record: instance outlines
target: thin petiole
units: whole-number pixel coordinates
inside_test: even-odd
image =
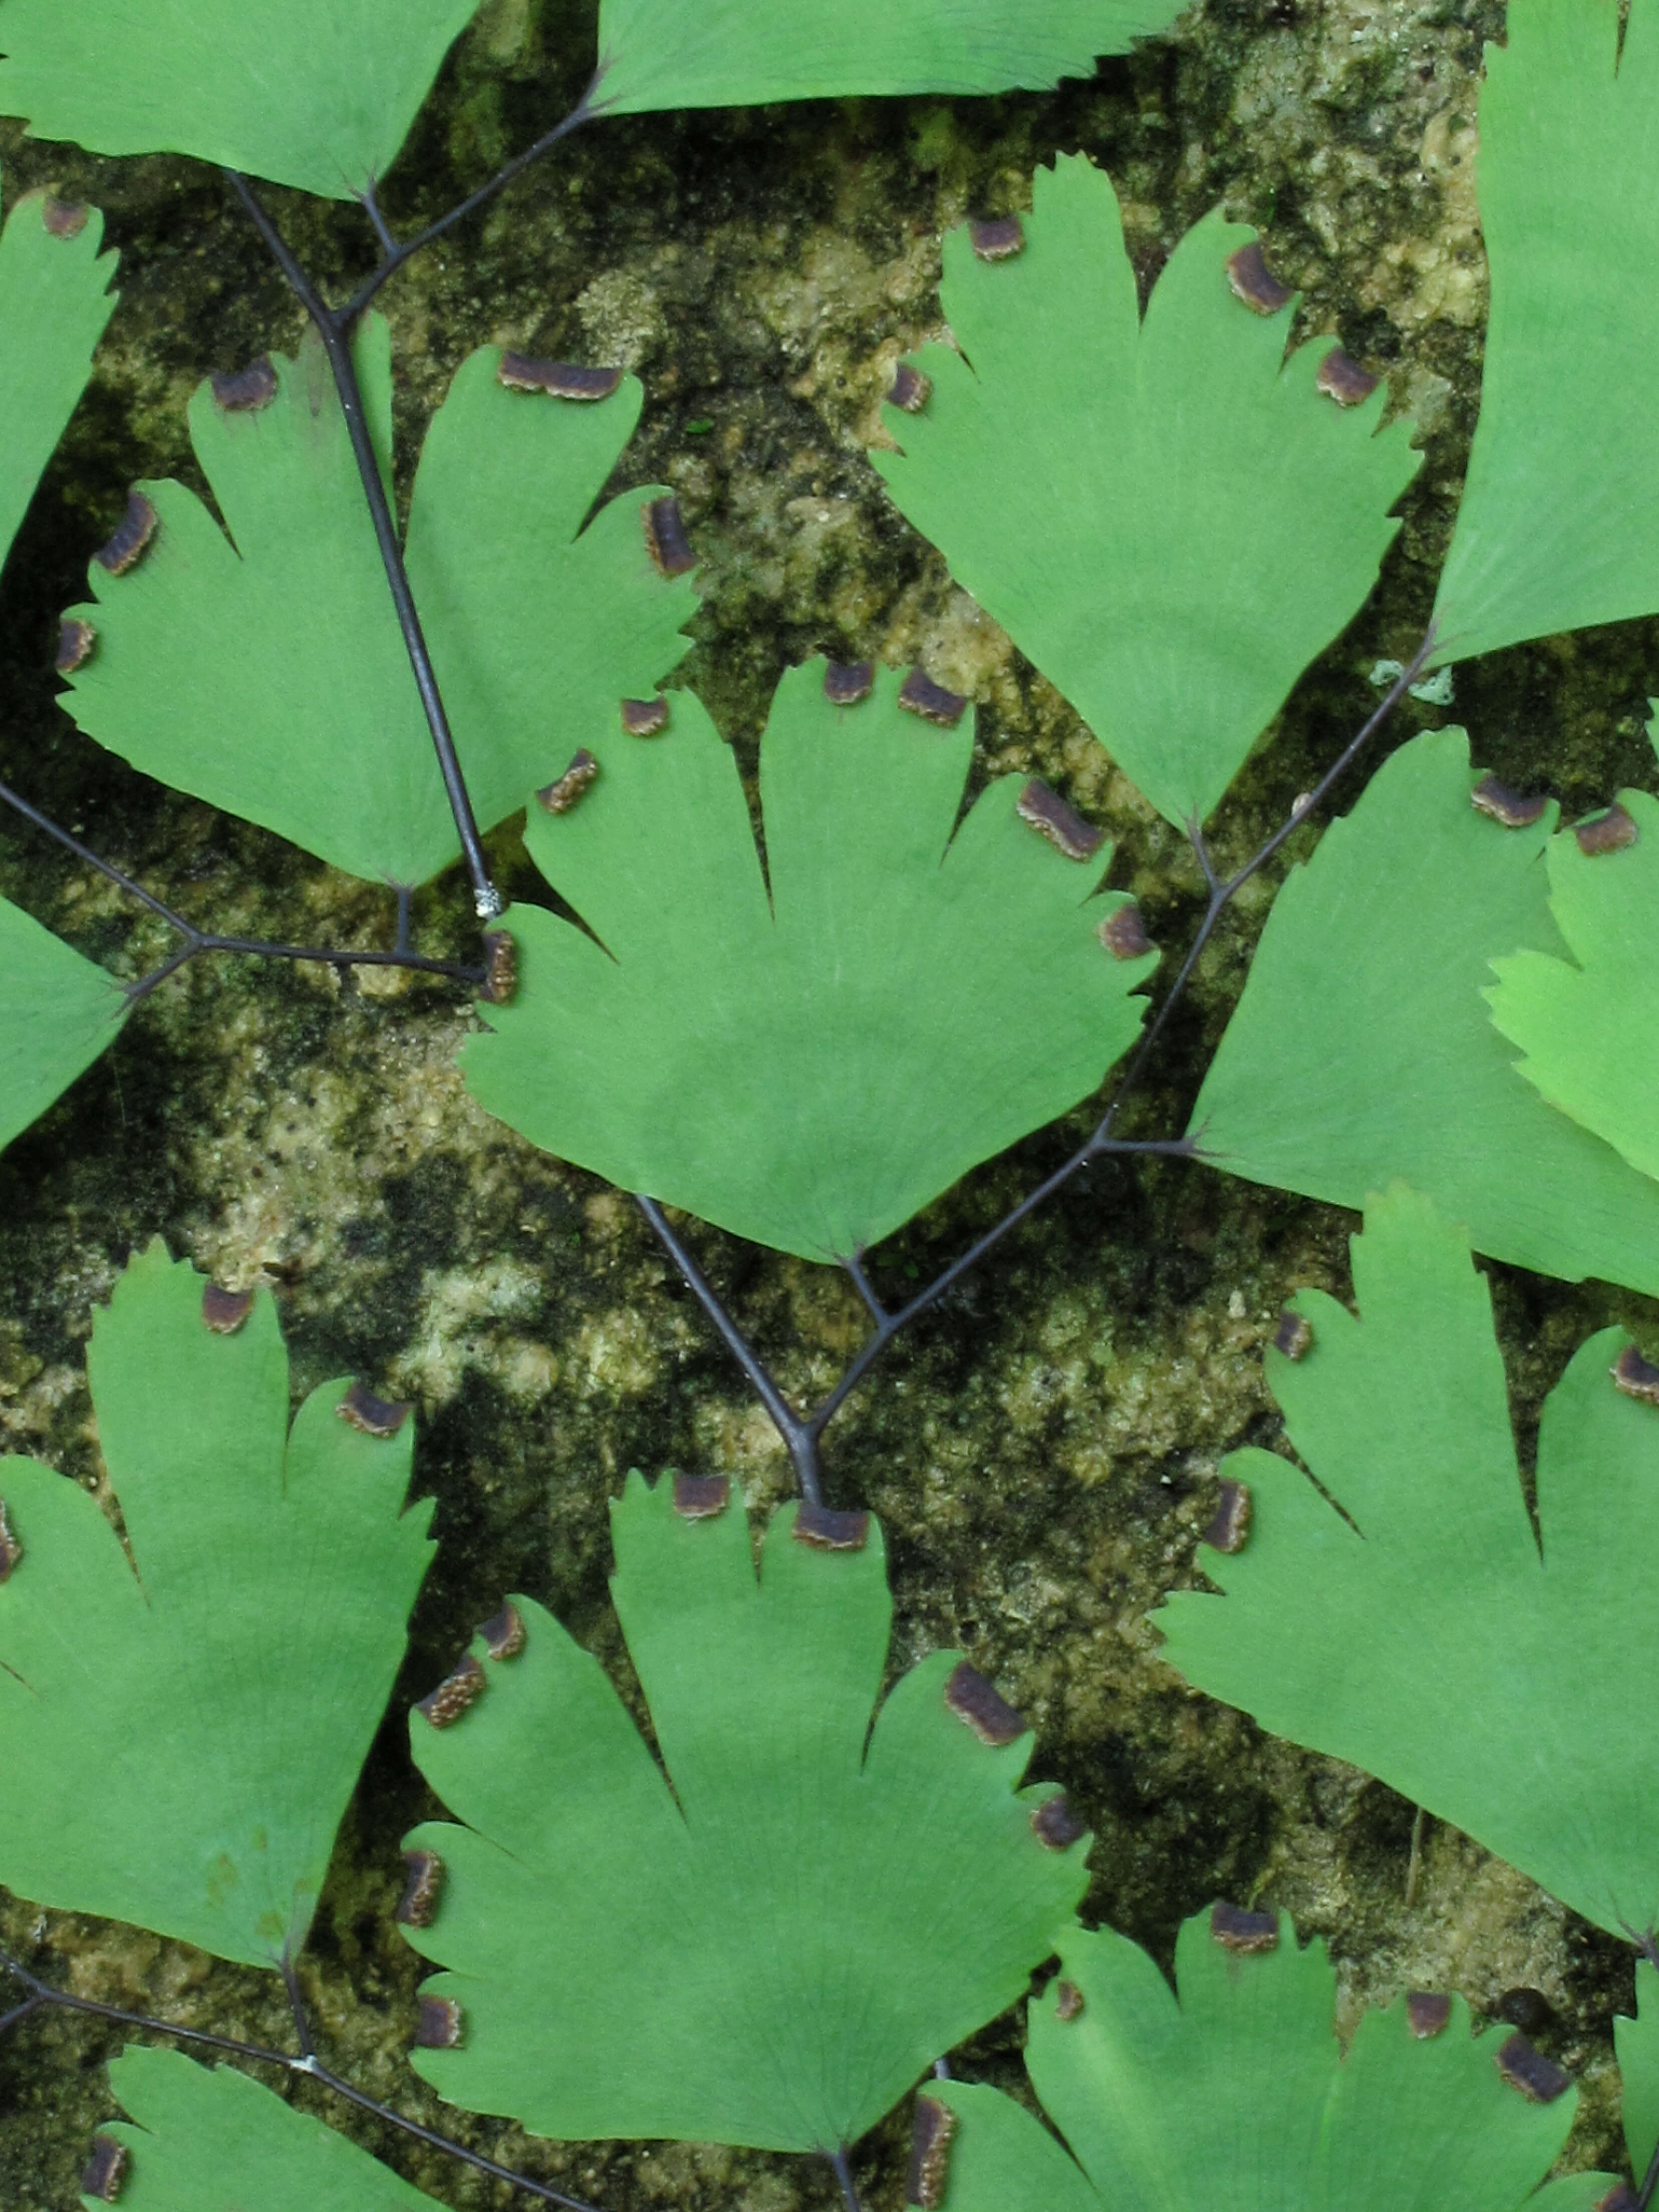
[[[0,782],[0,802],[6,805],[186,938],[193,938],[196,933],[190,924],[163,902],[114,865],[101,857],[3,782]]]
[[[372,179],[358,197],[374,229],[386,260],[395,265],[400,256],[400,249],[386,222],[379,204],[374,185]]]
[[[860,2202],[851,2166],[850,2154],[844,2144],[831,2154],[829,2160],[841,2189],[845,2212],[861,2212]]]

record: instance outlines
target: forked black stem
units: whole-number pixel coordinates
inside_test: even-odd
[[[352,349],[352,309],[331,310],[319,295],[244,175],[227,168],[226,175],[295,295],[317,327],[330,363],[393,607],[437,759],[480,920],[489,921],[501,912],[502,901],[489,876],[478,830],[434,670],[405,571],[403,551],[367,419]]]
[[[0,1952],[0,1972],[10,1974],[30,1992],[27,2002],[0,2017],[0,2033],[41,2008],[60,2008],[277,2069],[310,2079],[391,2126],[475,2169],[567,2212],[599,2212],[592,2203],[532,2179],[400,2114],[392,2107],[367,2094],[319,2062],[313,2053],[305,2007],[291,1965],[283,1965],[283,1977],[303,2053],[298,2057],[207,2031],[197,2030],[64,1991],[41,1981],[17,1960]]]
[[[817,1410],[805,1417],[794,1410],[655,1200],[638,1197],[641,1210],[766,1409],[788,1451],[803,1497],[821,1503],[819,1443],[827,1425],[897,1335],[941,1299],[1006,1237],[1086,1167],[1103,1157],[1133,1154],[1183,1158],[1203,1157],[1196,1137],[1139,1141],[1121,1140],[1111,1134],[1115,1120],[1138,1085],[1224,911],[1241,890],[1304,822],[1358,757],[1417,679],[1436,642],[1432,626],[1387,693],[1309,794],[1299,799],[1291,815],[1237,871],[1224,879],[1218,874],[1199,825],[1192,824],[1188,834],[1208,890],[1206,911],[1170,989],[1141,1036],[1120,1084],[1096,1129],[1075,1152],[910,1300],[896,1309],[887,1309],[870,1284],[860,1254],[842,1263],[875,1324],[870,1335]]]

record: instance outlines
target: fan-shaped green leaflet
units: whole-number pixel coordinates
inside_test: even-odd
[[[0,1148],[8,1144],[40,1116],[112,1041],[125,1020],[129,1003],[122,987],[106,971],[81,956],[10,902],[0,898]]]
[[[436,2212],[435,2203],[349,2140],[249,2077],[224,2064],[209,2069],[174,2051],[130,2045],[108,2068],[112,2091],[131,2120],[105,2124],[100,2130],[129,2154],[118,2199],[126,2212]],[[99,2212],[100,2199],[82,2197],[87,2212]]]
[[[1550,2212],[1587,2212],[1611,2177],[1584,2173],[1532,2194],[1567,2139],[1577,2094],[1531,2104],[1504,2081],[1494,2061],[1504,2031],[1471,2039],[1469,2010],[1460,1997],[1414,2019],[1407,1998],[1365,2014],[1345,2053],[1334,2033],[1336,1978],[1320,1942],[1298,1951],[1278,1915],[1263,1915],[1247,1954],[1218,1942],[1207,1911],[1182,1925],[1175,1961],[1179,1999],[1149,1955],[1112,1930],[1068,1929],[1060,1939],[1060,1973],[1030,2007],[1025,2063],[1034,2088],[1071,2153],[1024,2107],[995,2089],[951,2081],[928,2084],[926,2094],[953,2113],[945,2212],[1138,2212],[1149,2204],[1175,2212],[1516,2212],[1523,2202]]]
[[[1024,250],[1012,261],[982,261],[963,230],[946,238],[941,302],[960,352],[936,345],[919,356],[933,389],[920,412],[887,415],[902,451],[871,455],[900,509],[943,553],[954,575],[1067,698],[1139,790],[1177,825],[1206,818],[1306,665],[1346,625],[1369,592],[1397,526],[1388,512],[1418,465],[1403,420],[1378,431],[1382,392],[1349,410],[1314,389],[1331,341],[1314,341],[1284,360],[1287,311],[1256,315],[1230,289],[1228,260],[1256,234],[1212,213],[1185,234],[1161,274],[1142,321],[1112,185],[1080,155],[1037,171]]]
[[[1251,1534],[1237,1556],[1203,1553],[1202,1570],[1226,1595],[1176,1594],[1161,1615],[1168,1656],[1196,1686],[1250,1712],[1271,1731],[1360,1766],[1516,1865],[1576,1911],[1616,1935],[1659,1922],[1659,1775],[1651,1755],[1650,1707],[1659,1690],[1659,1410],[1620,1392],[1610,1371],[1627,1338],[1609,1328],[1583,1344],[1547,1401],[1538,1445],[1536,1541],[1521,1487],[1486,1285],[1470,1264],[1468,1237],[1402,1185],[1367,1205],[1364,1233],[1352,1243],[1358,1320],[1324,1293],[1304,1290],[1293,1303],[1312,1334],[1299,1361],[1267,1352],[1268,1376],[1291,1443],[1329,1498],[1287,1460],[1255,1449],[1232,1455],[1224,1467],[1253,1494]]]
[[[1614,2021],[1615,2045],[1622,2085],[1621,2100],[1623,2129],[1634,2177],[1640,2183],[1659,2143],[1659,1972],[1649,1960],[1638,1960],[1636,1970],[1637,2014],[1633,2016],[1616,2015]]]
[[[389,168],[449,46],[476,11],[479,0],[85,0],[68,9],[50,0],[0,0],[0,112],[26,118],[36,137],[70,140],[102,155],[179,152],[332,198],[353,198]]]
[[[1095,890],[1110,854],[1103,846],[1083,865],[1064,857],[1016,815],[1020,778],[993,784],[952,835],[972,750],[969,728],[943,733],[898,709],[896,679],[882,672],[872,696],[849,708],[830,703],[816,662],[787,674],[774,701],[760,761],[770,903],[734,758],[692,695],[675,693],[670,733],[642,741],[609,727],[588,739],[599,774],[579,805],[556,817],[532,805],[526,836],[533,859],[599,941],[538,908],[516,907],[506,919],[519,946],[520,988],[514,1003],[486,1010],[492,1032],[469,1041],[462,1066],[479,1101],[544,1149],[765,1243],[821,1261],[849,1255],[888,1234],[976,1163],[1079,1102],[1134,1039],[1141,1007],[1129,994],[1152,961],[1109,957],[1097,933],[1126,901]]]
[[[1455,728],[1421,734],[1386,761],[1348,817],[1335,822],[1279,893],[1241,999],[1194,1106],[1191,1130],[1215,1165],[1253,1180],[1352,1207],[1398,1176],[1426,1193],[1449,1217],[1465,1221],[1478,1251],[1570,1280],[1589,1275],[1659,1291],[1659,1190],[1598,1138],[1551,1107],[1520,1077],[1482,996],[1494,959],[1523,947],[1559,952],[1541,856],[1555,817],[1553,805],[1529,825],[1510,829],[1473,807],[1466,735]]]
[[[874,0],[834,0],[834,4],[801,10],[782,0],[709,0],[694,9],[672,0],[603,0],[599,21],[600,106],[621,112],[864,94],[983,94],[1016,88],[1047,88],[1063,77],[1092,75],[1096,56],[1126,52],[1133,40],[1165,30],[1179,11],[1178,0],[1047,0],[1042,8],[1020,7],[1015,0],[915,0],[900,9]]]
[[[1659,209],[1640,183],[1659,161],[1659,11],[1650,0],[1632,0],[1620,47],[1620,0],[1511,0],[1504,49],[1489,45],[1480,110],[1479,197],[1492,286],[1480,414],[1458,517],[1436,603],[1437,660],[1464,659],[1515,641],[1659,610],[1659,428],[1643,400],[1659,343],[1659,299],[1651,279],[1659,252]]]
[[[1534,949],[1492,962],[1498,982],[1486,992],[1498,1030],[1523,1053],[1516,1069],[1551,1103],[1613,1146],[1627,1162],[1650,1177],[1659,1176],[1659,988],[1654,975],[1653,949],[1659,934],[1659,801],[1642,792],[1624,791],[1619,800],[1637,835],[1620,849],[1584,851],[1571,833],[1553,837],[1548,847],[1551,911],[1572,957],[1570,962]]]
[[[0,1461],[10,1570],[0,1589],[0,1748],[8,1784],[0,1802],[0,1881],[48,1906],[125,1919],[246,1963],[270,1966],[304,1942],[340,1818],[404,1649],[404,1624],[429,1559],[426,1504],[402,1512],[413,1435],[371,1436],[335,1417],[346,1385],[325,1383],[307,1398],[289,1432],[288,1364],[270,1294],[259,1291],[241,1322],[204,1307],[204,1280],[185,1262],[172,1264],[159,1241],[134,1260],[95,1322],[88,1368],[105,1462],[121,1510],[131,1561],[92,1496],[53,1470],[21,1458]]]
[[[871,1728],[887,1650],[890,1611],[879,1528],[869,1518],[787,1504],[771,1517],[757,1577],[742,1503],[714,1482],[645,1484],[635,1474],[613,1509],[614,1598],[666,1772],[659,1769],[603,1671],[542,1608],[520,1598],[526,1648],[498,1661],[474,1650],[488,1686],[453,1727],[410,1717],[414,1757],[441,1799],[471,1826],[428,1824],[407,1840],[442,1863],[437,1917],[410,1940],[449,1969],[424,1990],[461,2007],[461,2047],[417,2053],[416,2066],[453,2104],[517,2116],[532,2132],[556,2137],[675,2136],[788,2150],[832,2149],[866,2131],[939,2054],[1018,1996],[1084,1890],[1085,1839],[1046,1788],[1018,1789],[1031,1745],[1021,1722],[947,1652],[923,1660],[896,1684]]]
[[[366,879],[419,884],[454,859],[459,845],[320,342],[309,335],[295,362],[276,356],[262,404],[227,406],[205,383],[191,402],[191,439],[231,534],[228,539],[197,495],[174,482],[143,485],[161,519],[155,542],[131,573],[113,576],[93,564],[98,645],[65,702],[82,729],[149,774],[256,822]],[[428,430],[411,502],[405,560],[479,823],[489,828],[519,806],[562,730],[615,710],[619,694],[649,689],[685,648],[678,629],[695,601],[687,579],[665,581],[652,565],[640,518],[655,488],[614,501],[582,530],[580,522],[636,421],[642,394],[635,380],[597,406],[505,388],[499,351],[485,348],[465,362]],[[391,441],[391,338],[383,319],[370,315],[361,327],[356,353],[367,414],[385,465]]]

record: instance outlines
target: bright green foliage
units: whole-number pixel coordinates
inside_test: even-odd
[[[121,2212],[436,2212],[435,2203],[349,2140],[249,2077],[226,2065],[209,2069],[175,2051],[131,2045],[108,2066],[112,2091],[134,2124],[107,2123],[98,2131],[127,2145],[131,2160],[120,2192]],[[101,2212],[99,2200],[83,2196],[85,2212]]]
[[[72,9],[52,0],[0,0],[0,112],[27,118],[33,134],[112,155],[159,151],[186,154],[333,198],[350,198],[388,169],[453,41],[477,9],[473,0],[82,0]]]
[[[1622,2084],[1622,2116],[1625,2137],[1635,2178],[1639,2184],[1659,2141],[1659,1974],[1647,1960],[1639,1960],[1636,1969],[1637,2017],[1615,2016],[1615,2044]]]
[[[1659,426],[1644,401],[1659,342],[1659,205],[1642,185],[1659,161],[1659,5],[1633,0],[1619,64],[1620,0],[1516,0],[1506,15],[1508,46],[1486,49],[1487,81],[1480,103],[1479,194],[1492,283],[1480,419],[1435,614],[1441,661],[1464,659],[1517,641],[1659,610]]]
[[[881,0],[836,0],[805,9],[783,0],[711,0],[694,8],[683,0],[601,0],[599,104],[613,112],[740,105],[833,96],[939,92],[981,94],[1013,88],[1048,88],[1062,77],[1091,75],[1096,56],[1125,52],[1133,39],[1164,31],[1180,11],[1181,0],[1048,0],[1036,8],[1012,0],[916,0],[902,8]]]
[[[1252,1534],[1237,1556],[1203,1553],[1201,1566],[1228,1595],[1177,1594],[1164,1613],[1168,1656],[1199,1687],[1249,1711],[1272,1731],[1360,1766],[1517,1866],[1574,1909],[1615,1934],[1659,1920],[1659,1773],[1651,1754],[1651,1705],[1659,1674],[1659,1411],[1620,1392],[1608,1371],[1627,1339],[1607,1329],[1583,1346],[1546,1402],[1538,1451],[1537,1496],[1542,1564],[1521,1488],[1486,1284],[1471,1267],[1467,1237],[1401,1185],[1366,1206],[1365,1231],[1352,1245],[1358,1321],[1324,1292],[1303,1291],[1293,1304],[1312,1328],[1312,1346],[1297,1364],[1268,1351],[1268,1376],[1295,1449],[1341,1512],[1290,1461],[1255,1449],[1231,1455],[1224,1469],[1254,1494]]]
[[[672,1478],[651,1489],[635,1474],[611,1512],[617,1565],[611,1590],[668,1778],[659,1769],[599,1665],[539,1607],[519,1599],[529,1639],[521,1656],[487,1664],[489,1687],[459,1723],[441,1732],[411,1717],[415,1759],[435,1790],[471,1827],[428,1824],[408,1840],[442,1858],[445,1881],[435,1921],[410,1940],[453,1970],[423,1986],[462,2005],[462,2047],[416,2054],[417,2065],[451,2103],[519,2118],[532,2132],[558,2138],[672,2136],[791,2150],[829,2149],[863,2135],[938,2055],[1018,1997],[1085,1887],[1085,1841],[1051,1850],[1031,1818],[1052,1789],[1018,1790],[1030,1736],[989,1747],[945,1703],[956,1655],[937,1652],[899,1680],[872,1729],[891,1618],[880,1531],[872,1521],[863,1548],[828,1550],[799,1540],[793,1503],[772,1516],[757,1578],[742,1503],[695,1521],[676,1512]]]
[[[944,733],[897,708],[897,679],[883,671],[873,696],[850,709],[827,702],[817,661],[787,674],[775,699],[760,761],[770,904],[735,760],[694,696],[676,692],[671,733],[651,739],[581,732],[601,765],[597,783],[568,813],[531,810],[526,841],[539,868],[600,941],[540,908],[516,908],[506,919],[519,945],[520,987],[513,1004],[483,1010],[493,1030],[468,1042],[463,1066],[481,1103],[545,1149],[760,1242],[820,1261],[849,1255],[889,1234],[968,1170],[1087,1096],[1135,1037],[1142,1008],[1129,994],[1154,959],[1114,960],[1097,936],[1124,896],[1095,892],[1110,848],[1083,865],[1064,857],[1015,813],[1022,778],[993,783],[951,838],[973,749],[969,727]]]
[[[118,257],[100,253],[103,218],[97,209],[85,209],[83,227],[70,236],[47,229],[45,216],[58,206],[43,193],[31,193],[15,204],[0,236],[0,561],[9,550],[39,481],[90,377],[93,352],[118,302],[109,288]]]
[[[1502,2033],[1472,2039],[1468,2007],[1455,1996],[1445,2028],[1426,2040],[1413,2034],[1405,1999],[1365,2014],[1346,2052],[1340,2053],[1333,2023],[1336,1977],[1319,1942],[1298,1952],[1283,1921],[1276,1949],[1244,1956],[1217,1944],[1207,1912],[1185,1922],[1176,1953],[1179,2000],[1148,1954],[1112,1930],[1068,1930],[1059,1942],[1062,1972],[1030,2007],[1026,2065],[1032,2084],[1072,2154],[1023,2106],[994,2089],[948,2081],[927,2087],[957,2114],[945,2212],[1508,2212],[1528,2199],[1554,2212],[1585,2212],[1610,2177],[1583,2174],[1539,2200],[1530,2195],[1566,2141],[1577,2100],[1571,2091],[1548,2104],[1530,2104],[1504,2081],[1492,2061]]]
[[[1417,466],[1404,420],[1377,432],[1383,392],[1348,410],[1315,390],[1316,374],[1334,341],[1315,341],[1284,361],[1290,309],[1263,318],[1232,295],[1226,262],[1256,234],[1212,213],[1185,234],[1159,277],[1143,325],[1111,182],[1080,155],[1036,171],[1024,250],[1010,263],[978,260],[964,229],[946,238],[941,303],[961,352],[935,345],[918,357],[934,389],[921,414],[887,413],[903,453],[872,454],[903,514],[942,550],[954,574],[1069,700],[1145,796],[1176,824],[1207,817],[1305,665],[1352,618],[1398,526],[1387,514]]]
[[[202,1278],[157,1243],[133,1261],[95,1322],[88,1368],[105,1464],[120,1506],[131,1559],[92,1495],[52,1469],[23,1459],[0,1460],[0,1493],[21,1557],[0,1589],[0,1882],[45,1905],[125,1919],[234,1960],[269,1966],[304,1942],[341,1816],[404,1649],[404,1625],[430,1555],[424,1504],[398,1517],[410,1468],[411,1430],[386,1441],[334,1418],[346,1386],[331,1382],[310,1395],[289,1435],[289,1369],[273,1302],[262,1290],[240,1331],[218,1335],[204,1323]]]
[[[192,441],[232,536],[228,539],[197,495],[173,481],[143,486],[161,518],[157,539],[135,569],[114,578],[93,564],[98,645],[65,702],[84,730],[150,775],[268,827],[359,877],[416,885],[453,859],[459,846],[321,343],[308,336],[295,362],[276,356],[277,393],[264,409],[228,412],[204,383],[190,405]],[[521,804],[567,728],[614,716],[621,693],[648,690],[685,648],[678,629],[696,602],[689,580],[665,583],[650,562],[639,512],[651,489],[617,501],[576,533],[637,418],[642,394],[636,380],[597,406],[505,389],[493,348],[465,362],[428,431],[411,506],[406,560],[478,821],[489,828]],[[357,348],[366,409],[381,455],[391,445],[390,337],[383,319],[368,317]]]
[[[1517,1069],[1545,1098],[1614,1146],[1627,1161],[1650,1176],[1659,1176],[1659,975],[1655,972],[1655,948],[1659,943],[1659,800],[1638,791],[1624,791],[1619,799],[1638,825],[1638,842],[1621,850],[1587,856],[1570,834],[1551,839],[1548,853],[1551,910],[1572,956],[1571,963],[1534,950],[1492,963],[1499,983],[1486,992],[1498,1029],[1523,1052]]]
[[[112,1041],[125,1022],[128,1003],[120,985],[105,970],[84,958],[10,902],[0,898],[0,1148],[9,1144],[54,1101]]]
[[[1383,764],[1350,817],[1331,824],[1308,865],[1293,872],[1279,895],[1238,1006],[1196,1103],[1191,1127],[1217,1165],[1249,1178],[1352,1207],[1398,1176],[1428,1194],[1449,1217],[1466,1222],[1478,1251],[1570,1280],[1590,1275],[1659,1292],[1659,1190],[1598,1138],[1548,1105],[1517,1074],[1481,995],[1495,959],[1520,947],[1559,954],[1541,855],[1555,817],[1553,807],[1532,829],[1508,830],[1471,807],[1466,734],[1454,728],[1419,735]]]

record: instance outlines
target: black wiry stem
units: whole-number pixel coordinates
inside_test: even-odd
[[[841,2189],[845,2212],[861,2212],[860,2202],[851,2166],[850,2154],[844,2144],[830,2155],[830,2161]]]
[[[1636,2212],[1646,2212],[1659,2188],[1659,2143],[1656,2145],[1636,2195]]]
[[[380,238],[386,258],[339,312],[343,319],[349,323],[370,304],[382,287],[408,260],[489,202],[553,147],[605,112],[605,104],[594,99],[605,70],[598,71],[574,110],[475,191],[405,242],[396,243],[386,230],[371,192],[364,194],[364,204]]]
[[[501,912],[502,901],[489,876],[479,832],[434,666],[404,568],[402,549],[368,422],[352,350],[352,312],[327,307],[244,176],[228,168],[225,173],[294,293],[318,329],[329,361],[393,606],[459,836],[478,917],[487,921]]]
[[[803,1417],[790,1404],[656,1201],[641,1196],[639,1205],[765,1407],[789,1453],[804,1497],[820,1502],[820,1441],[830,1421],[894,1340],[950,1291],[1009,1234],[1088,1166],[1103,1158],[1135,1154],[1181,1158],[1203,1158],[1197,1137],[1127,1142],[1112,1135],[1115,1122],[1137,1087],[1225,910],[1245,884],[1267,863],[1351,767],[1418,678],[1436,643],[1432,628],[1364,725],[1291,815],[1237,872],[1224,879],[1218,874],[1198,824],[1188,831],[1208,891],[1206,911],[1172,984],[1142,1035],[1111,1102],[1094,1131],[1073,1153],[904,1305],[890,1310],[871,1286],[860,1254],[842,1263],[875,1323],[872,1334],[817,1409]]]
[[[10,1974],[30,1992],[27,2002],[0,2018],[0,2033],[40,2008],[58,2008],[198,2046],[222,2051],[246,2062],[267,2065],[309,2079],[391,2126],[475,2169],[566,2212],[599,2212],[592,2203],[520,2173],[407,2117],[359,2089],[319,2062],[311,2051],[309,2027],[297,1981],[289,1965],[283,1969],[298,2035],[306,2049],[299,2057],[207,2031],[194,2029],[66,1992],[40,1980],[17,1960],[0,1952],[0,1972]]]

